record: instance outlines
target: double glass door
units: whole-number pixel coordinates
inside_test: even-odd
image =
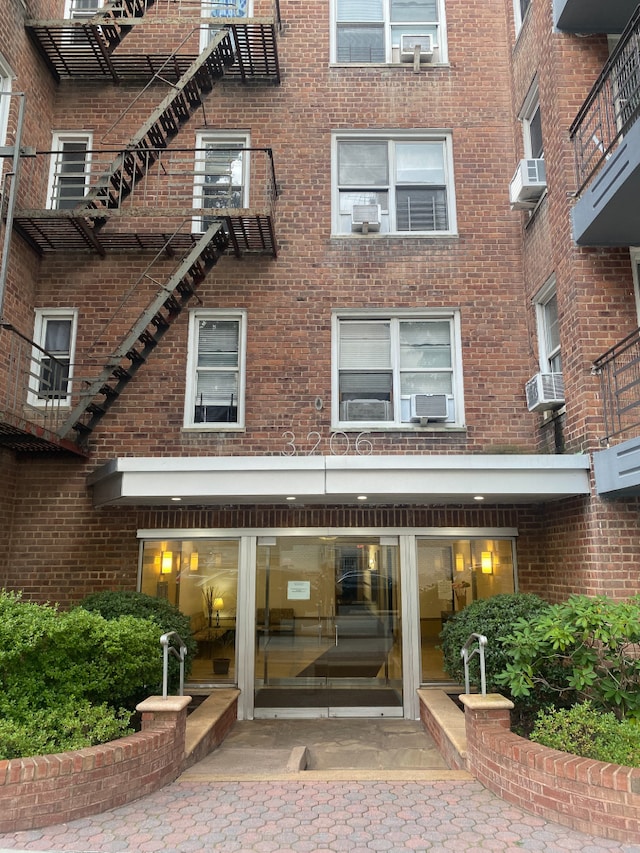
[[[386,544],[382,537],[285,537],[273,537],[269,544],[259,544],[257,551],[255,681],[254,710],[256,717],[279,716],[286,707],[287,715],[314,716],[361,715],[364,709],[377,715],[401,716],[403,712],[399,565],[397,543]]]

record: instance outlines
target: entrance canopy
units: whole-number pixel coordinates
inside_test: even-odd
[[[531,455],[322,456],[134,457],[116,458],[95,470],[88,478],[95,507],[134,505],[165,506],[175,501],[185,505],[293,504],[304,505],[459,504],[482,500],[488,503],[543,503],[569,497],[589,494],[589,457],[585,455]]]

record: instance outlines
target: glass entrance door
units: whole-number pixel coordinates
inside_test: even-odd
[[[254,713],[256,717],[295,716],[385,715],[403,716],[399,563],[397,544],[382,544],[379,537],[318,536],[310,537],[283,537],[273,537],[272,544],[259,544],[257,551],[255,681]]]

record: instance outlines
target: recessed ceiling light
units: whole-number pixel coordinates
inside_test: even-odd
[[[364,495],[358,495],[357,498],[357,500],[362,501],[364,501],[368,499],[368,496]]]
[[[287,496],[286,499],[288,501],[295,501],[296,499],[296,497],[294,496]]]
[[[173,497],[172,496],[171,501],[175,502],[179,502],[183,499],[180,497]]]
[[[474,500],[478,501],[482,501],[484,500],[484,496],[480,495],[476,495],[475,497],[474,495]]]

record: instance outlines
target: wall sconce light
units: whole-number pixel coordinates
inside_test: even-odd
[[[189,572],[197,572],[199,565],[199,556],[198,552],[194,551],[190,554],[189,561]]]
[[[481,552],[481,570],[483,574],[493,574],[493,556],[492,552]]]
[[[219,611],[224,608],[224,602],[222,598],[219,597],[214,599],[213,606],[216,611],[216,627],[219,627],[220,624]]]
[[[455,553],[455,568],[457,572],[464,572],[464,555],[461,553]]]
[[[161,574],[171,574],[173,567],[173,553],[170,551],[163,551],[161,555]]]

